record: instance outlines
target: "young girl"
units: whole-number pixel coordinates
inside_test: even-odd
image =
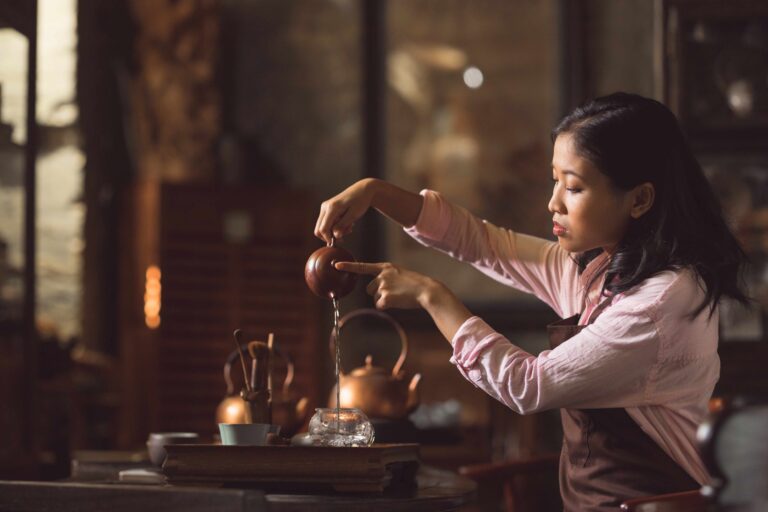
[[[364,179],[322,204],[314,234],[326,241],[349,233],[354,222],[371,207],[404,226],[409,234],[424,245],[445,252],[501,282],[534,295],[552,307],[563,320],[548,327],[551,349],[534,356],[520,349],[470,312],[441,282],[390,263],[337,263],[338,270],[375,275],[367,288],[377,308],[425,308],[454,349],[451,361],[467,380],[521,415],[560,407],[564,436],[560,465],[560,488],[566,511],[615,511],[621,502],[631,498],[696,489],[709,478],[696,448],[695,431],[707,412],[707,404],[719,375],[717,303],[724,295],[746,303],[738,278],[746,257],[724,221],[717,202],[672,113],[657,101],[619,92],[587,103],[563,119],[553,132],[552,195],[548,205],[557,243],[501,228],[480,219],[428,189],[416,195],[380,180]]]

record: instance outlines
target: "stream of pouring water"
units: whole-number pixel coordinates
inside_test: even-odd
[[[339,317],[340,316],[338,299],[335,296],[331,295],[333,306],[334,321],[335,367],[336,391],[336,430],[338,434],[340,430],[340,340]]]

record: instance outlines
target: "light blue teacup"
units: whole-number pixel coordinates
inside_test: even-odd
[[[266,424],[232,424],[218,423],[222,445],[255,445],[259,446],[267,444],[267,435],[270,433],[277,433],[278,427],[274,425]]]

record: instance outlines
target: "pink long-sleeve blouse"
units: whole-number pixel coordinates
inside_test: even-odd
[[[535,356],[514,345],[477,316],[470,317],[452,338],[453,354],[451,361],[467,380],[518,413],[525,414],[556,408],[623,408],[651,438],[701,485],[709,478],[696,446],[695,431],[707,412],[708,401],[719,376],[718,337],[718,313],[708,316],[708,308],[691,321],[687,316],[704,299],[704,292],[691,270],[683,269],[656,274],[631,290],[613,297],[612,303],[589,325],[564,344]],[[585,302],[585,288],[592,276],[603,271],[607,256],[596,257],[580,275],[573,257],[557,243],[503,229],[478,218],[432,191],[425,189],[423,206],[416,224],[405,231],[416,240],[471,265],[497,281],[538,297],[564,318],[583,312],[580,323],[584,325],[597,300],[608,300],[591,293]],[[595,290],[602,287],[599,273]]]

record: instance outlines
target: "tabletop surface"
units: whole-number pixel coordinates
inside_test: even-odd
[[[112,463],[90,464],[74,464],[73,477],[65,481],[43,482],[19,481],[0,481],[0,511],[7,510],[37,512],[59,512],[80,511],[87,502],[89,510],[107,510],[111,512],[128,512],[150,510],[196,512],[200,511],[287,512],[310,509],[314,512],[367,510],[382,511],[444,511],[460,509],[474,500],[475,483],[452,472],[421,465],[417,474],[417,488],[379,494],[302,493],[284,493],[250,489],[220,488],[189,486],[173,486],[165,484],[130,484],[116,480],[120,469],[152,468],[145,465]]]

